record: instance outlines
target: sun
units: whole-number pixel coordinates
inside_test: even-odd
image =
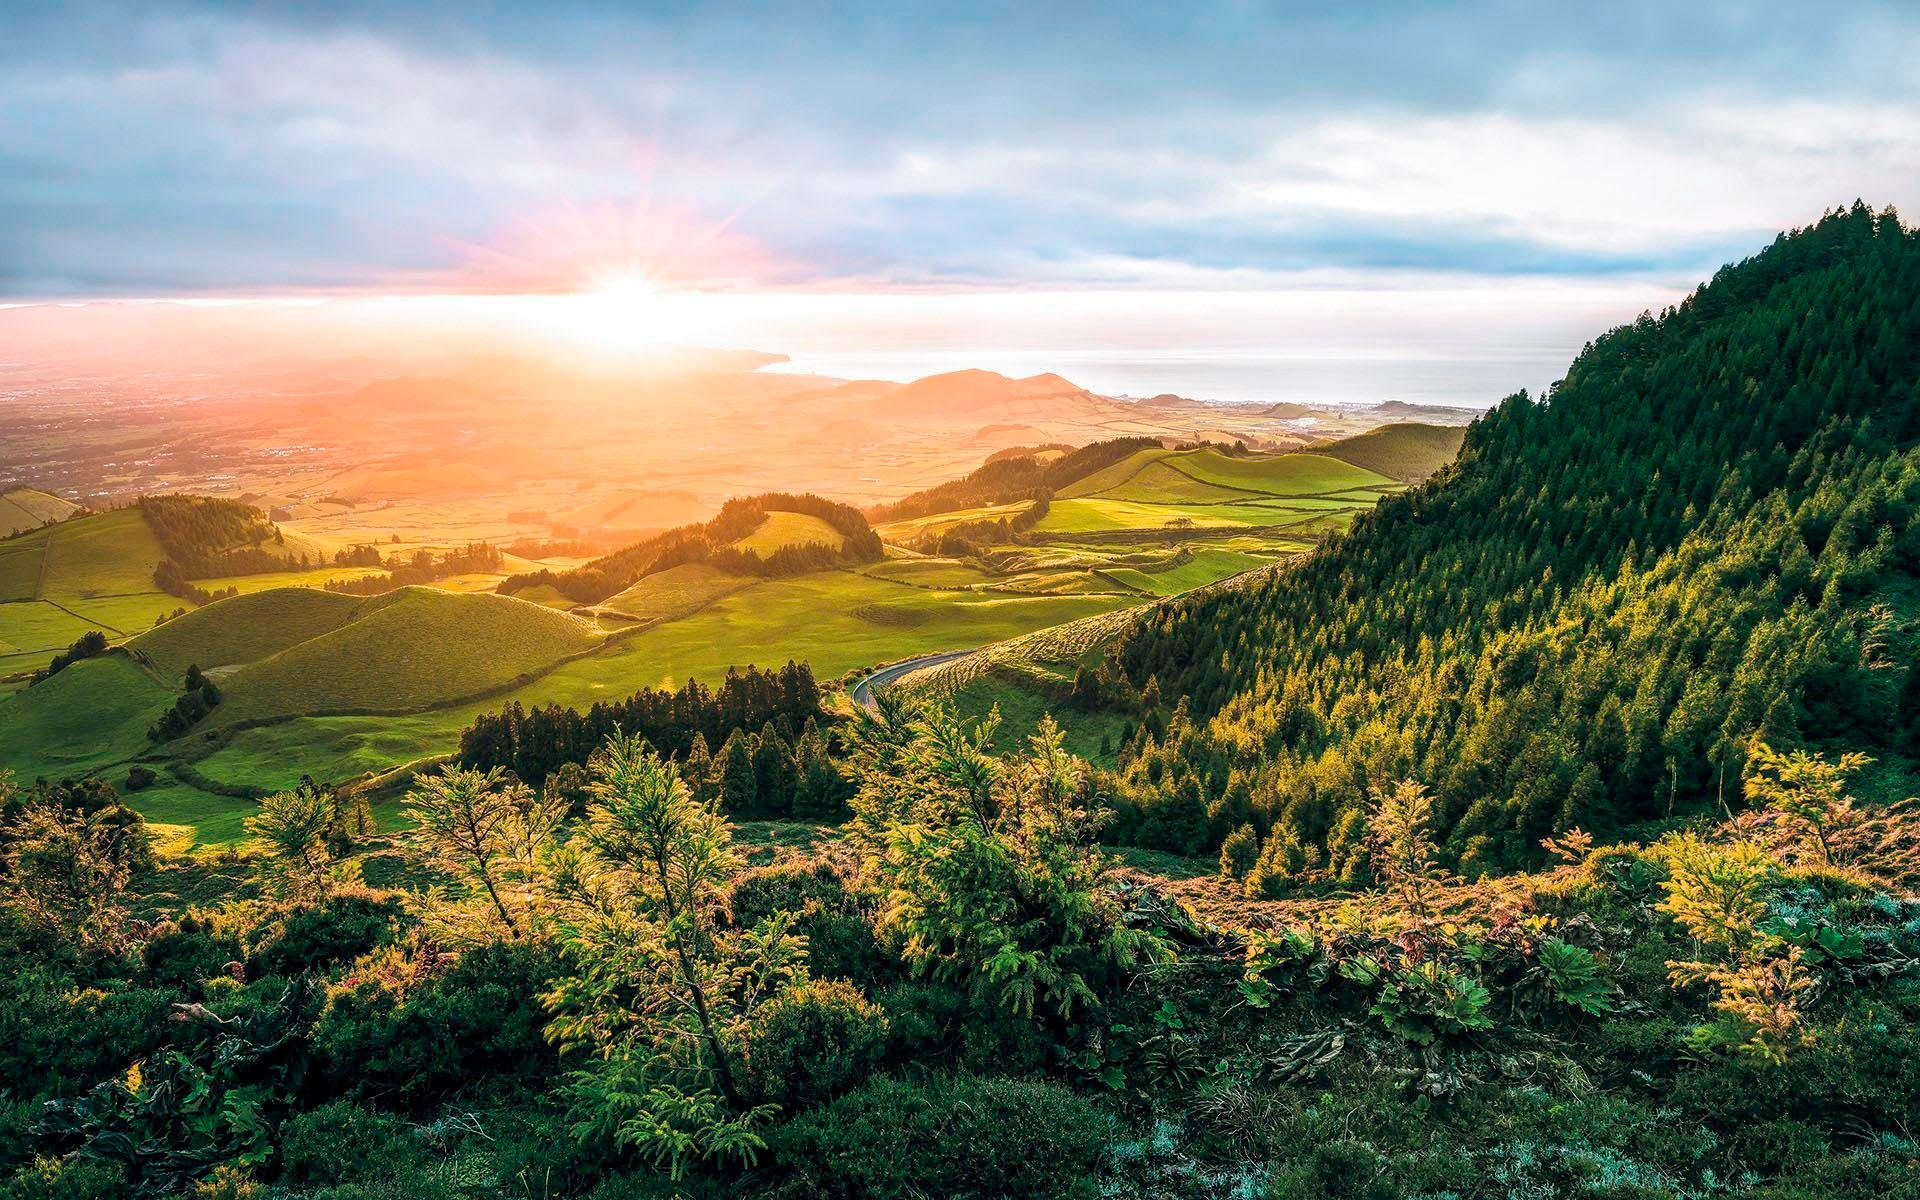
[[[680,341],[686,334],[686,297],[667,286],[659,277],[642,270],[621,269],[592,275],[587,286],[563,299],[563,335],[605,353],[633,353]]]

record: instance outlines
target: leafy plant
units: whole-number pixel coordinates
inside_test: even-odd
[[[806,980],[805,945],[783,913],[744,930],[721,925],[723,886],[739,864],[727,823],[714,802],[695,799],[676,770],[637,739],[616,734],[594,759],[587,825],[555,860],[552,889],[560,911],[560,934],[578,966],[547,997],[555,1016],[547,1031],[563,1050],[590,1056],[568,1084],[580,1134],[632,1150],[678,1179],[698,1160],[750,1165],[764,1147],[763,1129],[776,1108],[746,1099],[735,1049],[758,1009]]]
[[[1023,755],[1003,760],[990,751],[996,719],[969,726],[943,707],[887,699],[879,716],[861,716],[853,735],[865,770],[849,832],[881,897],[876,925],[916,970],[965,984],[975,996],[1029,1019],[1044,1005],[1062,1019],[1100,1000],[1098,988],[1109,975],[1168,956],[1166,942],[1152,931],[1127,925],[1119,901],[1103,886],[1108,863],[1091,845],[1093,826],[1086,765],[1064,751],[1061,731],[1050,718],[1043,719]]]
[[[1607,977],[1605,968],[1590,950],[1554,938],[1547,938],[1535,947],[1534,969],[1547,994],[1559,1003],[1593,1016],[1603,1015],[1611,1009],[1616,990]]]

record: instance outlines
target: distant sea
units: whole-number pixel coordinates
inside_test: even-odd
[[[1487,409],[1522,386],[1536,392],[1559,377],[1572,353],[1567,347],[1553,347],[1501,357],[1249,354],[1244,352],[1143,354],[1072,351],[959,351],[800,354],[764,370],[857,379],[907,380],[973,367],[1016,377],[1053,372],[1097,393],[1141,397],[1170,393],[1205,401],[1361,405],[1390,402]]]

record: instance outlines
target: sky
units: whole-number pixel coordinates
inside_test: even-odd
[[[503,301],[528,294],[596,297],[593,320],[572,301],[537,318],[599,342],[694,341],[793,353],[798,367],[1078,361],[1114,391],[1199,372],[1227,399],[1271,385],[1435,401],[1545,381],[1587,337],[1677,298],[1717,267],[1852,199],[1920,208],[1920,9],[1868,4],[1351,5],[841,4],[13,4],[0,0],[0,303],[125,299],[416,300],[411,312],[529,314]]]

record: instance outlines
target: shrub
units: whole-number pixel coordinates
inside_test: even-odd
[[[763,1099],[789,1107],[826,1101],[868,1076],[884,1052],[889,1028],[884,1013],[849,983],[837,981],[814,981],[769,1002],[754,1014],[746,1035],[744,1051],[750,1087]]]
[[[319,905],[290,914],[274,937],[259,948],[253,958],[253,965],[264,974],[292,975],[307,970],[322,970],[346,964],[390,940],[398,928],[404,911],[399,899],[364,893],[348,893],[329,897]]]
[[[489,1074],[526,1072],[551,1062],[551,1051],[541,1033],[547,1017],[540,998],[557,976],[561,959],[551,948],[525,943],[497,943],[469,950],[448,970],[405,992],[371,976],[351,980],[335,989],[314,1034],[331,1086],[352,1094],[390,1096],[411,1103]]]
[[[1053,1058],[1052,1046],[1044,1031],[989,1004],[976,1003],[962,988],[950,983],[916,980],[899,983],[876,995],[876,1001],[887,1018],[890,1035],[890,1058],[925,1062],[947,1059],[963,1069],[979,1071],[1029,1071],[1043,1069]]]
[[[168,1035],[167,1017],[176,993],[164,989],[126,988],[110,991],[82,987],[66,977],[47,971],[28,970],[0,980],[0,1078],[23,1096],[53,1090],[70,1095],[123,1069],[128,1062],[157,1050]]]
[[[346,1102],[335,1102],[290,1118],[281,1128],[280,1161],[283,1181],[296,1184],[327,1185],[401,1178],[418,1166],[422,1157],[419,1146],[408,1136],[405,1124],[395,1117],[367,1110]]]
[[[118,1200],[126,1194],[126,1181],[120,1173],[106,1164],[82,1159],[61,1159],[43,1158],[21,1169],[0,1185],[0,1200]]]
[[[212,923],[189,914],[161,931],[142,948],[142,959],[152,984],[188,990],[217,975],[223,974],[227,964],[242,959],[244,952],[237,938],[216,930]]]
[[[1091,1197],[1098,1193],[1096,1169],[1112,1123],[1086,1100],[1051,1082],[933,1075],[921,1081],[881,1076],[826,1107],[804,1113],[777,1132],[773,1143],[778,1160],[815,1194],[857,1200],[925,1194],[954,1198]]]
[[[878,945],[872,925],[842,869],[827,859],[815,858],[784,862],[743,872],[730,884],[728,897],[735,924],[747,929],[780,911],[794,914],[794,932],[807,937],[809,972],[817,978],[842,978],[865,986],[874,983],[886,960]]]

